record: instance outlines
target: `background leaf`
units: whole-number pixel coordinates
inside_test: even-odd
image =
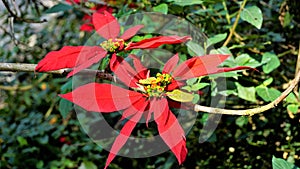
[[[262,11],[256,6],[250,6],[252,7],[247,7],[242,10],[241,15],[241,19],[242,19],[247,22],[251,24],[257,28],[258,29],[260,29],[262,25],[263,19]]]
[[[73,6],[66,4],[60,3],[56,5],[55,5],[52,7],[46,10],[45,13],[52,13],[63,12],[68,10],[73,9]]]
[[[236,84],[238,92],[238,96],[243,99],[248,100],[246,101],[256,102],[255,91],[255,87],[245,87],[236,82],[235,84]]]
[[[161,4],[157,6],[153,7],[153,11],[155,12],[159,12],[165,14],[169,13],[168,12],[168,5],[164,3],[162,4]]]
[[[295,166],[295,165],[284,160],[280,158],[275,158],[277,157],[273,156],[272,161],[272,165],[273,169],[299,169],[299,167]]]
[[[264,53],[262,57],[262,61],[260,62],[265,63],[262,68],[263,68],[264,73],[268,73],[267,74],[271,72],[276,69],[276,68],[280,66],[280,62],[278,58],[274,53],[273,53],[268,52]]]

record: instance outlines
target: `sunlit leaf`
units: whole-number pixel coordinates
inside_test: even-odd
[[[256,86],[256,91],[257,93],[264,101],[269,102],[273,101],[281,95],[281,92],[276,89],[272,88],[270,88],[263,86],[258,86],[257,88]]]
[[[238,96],[243,99],[248,100],[246,101],[256,102],[255,91],[255,87],[245,87],[236,82],[235,84],[236,84],[238,92]]]
[[[241,20],[242,18],[245,22],[246,21],[254,26],[259,29],[260,29],[262,25],[263,19],[262,11],[256,6],[252,6],[250,7],[244,8],[241,13]]]
[[[224,34],[218,34],[212,37],[207,40],[207,46],[210,46],[218,43],[224,40],[225,40],[226,36],[227,38],[227,33],[222,33]]]
[[[261,63],[263,63],[264,64],[262,68],[263,68],[264,73],[268,73],[267,74],[271,72],[276,69],[276,68],[280,66],[280,62],[278,58],[274,53],[266,52],[265,54],[264,52]]]
[[[176,89],[170,92],[167,92],[166,94],[170,99],[180,102],[191,102],[193,101],[194,95],[189,93],[184,92],[178,89]]]
[[[274,155],[272,158],[272,165],[273,169],[299,169],[299,167],[298,167],[293,164],[288,162],[283,159],[279,158],[276,158]]]
[[[165,14],[169,13],[168,12],[168,5],[164,3],[161,4],[157,6],[153,7],[153,11],[155,12],[159,12]]]

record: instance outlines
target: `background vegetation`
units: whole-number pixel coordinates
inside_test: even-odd
[[[224,64],[228,66],[245,65],[255,67],[258,71],[245,71],[241,74],[228,74],[227,91],[219,91],[214,85],[206,86],[203,90],[206,94],[198,102],[205,105],[205,100],[218,95],[227,95],[226,108],[235,109],[244,109],[256,107],[269,103],[279,96],[289,85],[300,65],[300,61],[297,62],[300,35],[299,0],[270,0],[266,1],[252,0],[237,1],[213,0],[155,0],[119,1],[107,0],[103,2],[68,3],[60,1],[33,1],[23,0],[17,1],[1,0],[0,5],[0,62],[23,63],[36,63],[50,51],[57,50],[66,45],[83,45],[92,33],[80,31],[84,14],[90,14],[90,6],[96,3],[102,3],[112,8],[115,16],[120,17],[133,13],[145,11],[152,11],[175,15],[186,19],[207,35],[210,44],[214,45],[214,49],[206,52],[231,53],[232,57]],[[103,168],[108,152],[93,143],[81,128],[69,102],[60,101],[56,94],[67,92],[70,88],[70,84],[64,76],[48,74],[39,74],[31,72],[2,72],[0,74],[0,168]],[[212,117],[205,113],[199,113],[196,124],[187,136],[187,146],[189,153],[186,160],[182,166],[178,166],[175,157],[169,152],[153,157],[142,159],[132,159],[118,156],[109,167],[117,169],[124,168],[159,168],[163,169],[176,168],[187,169],[196,168],[275,168],[300,166],[300,160],[299,117],[299,91],[297,87],[285,100],[275,108],[260,114],[249,117],[228,116],[222,115],[221,121],[216,130],[207,142],[199,143],[199,136],[204,123]],[[199,88],[200,81],[190,81],[191,90]],[[188,50],[193,55],[193,47]],[[260,19],[264,20],[260,26]]]

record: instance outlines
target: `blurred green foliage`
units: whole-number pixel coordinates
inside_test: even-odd
[[[244,109],[257,107],[272,101],[280,95],[294,77],[297,64],[297,50],[300,38],[299,3],[288,0],[270,0],[266,1],[248,0],[244,9],[239,9],[243,1],[207,0],[159,0],[115,1],[107,0],[107,5],[113,7],[117,17],[144,11],[175,15],[186,19],[209,37],[204,48],[192,42],[187,50],[188,54],[193,55],[209,53],[221,53],[233,55],[222,64],[229,67],[238,66],[249,66],[254,67],[259,71],[245,71],[241,73],[232,72],[223,74],[189,80],[184,90],[195,92],[200,89],[203,93],[192,102],[204,105],[209,104],[211,97],[217,97],[226,96],[226,108],[237,109]],[[56,95],[71,90],[72,85],[64,76],[17,72],[0,72],[0,168],[103,168],[108,152],[92,142],[82,129],[69,102],[60,100]],[[300,166],[300,160],[299,117],[299,91],[295,90],[280,104],[275,108],[251,117],[222,116],[218,127],[206,142],[199,144],[199,135],[204,132],[203,127],[206,122],[214,120],[214,116],[203,113],[199,113],[195,124],[187,136],[187,146],[189,153],[185,162],[182,166],[178,166],[174,157],[170,152],[144,159],[132,159],[118,156],[109,167],[117,169],[124,168],[158,168],[162,169],[179,168],[183,169],[198,168],[243,168],[247,169],[262,168],[271,168],[275,166]],[[50,51],[57,50],[66,45],[83,45],[92,33],[79,31],[83,15],[89,10],[84,3],[72,6],[63,2],[51,8],[49,2],[37,1],[30,2],[23,0],[14,5],[9,3],[9,7],[20,18],[12,20],[11,15],[1,2],[0,39],[0,62],[36,63]],[[223,46],[237,17],[239,10],[241,10],[241,16],[231,40],[227,45]],[[217,80],[220,76],[227,77],[226,90],[221,90],[217,84]],[[27,20],[37,21],[48,20],[42,23],[32,23]],[[57,1],[52,1],[53,5],[60,3]]]

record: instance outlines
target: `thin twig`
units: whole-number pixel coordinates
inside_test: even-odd
[[[198,105],[195,105],[194,108],[195,111],[200,112],[198,111],[205,112],[215,114],[237,115],[242,115],[246,116],[250,115],[251,116],[255,114],[258,114],[273,108],[276,106],[291,93],[300,80],[300,72],[298,72],[295,77],[290,84],[290,86],[276,99],[272,102],[266,105],[259,107],[251,109],[239,110],[234,110],[215,108]]]
[[[233,35],[238,24],[242,10],[243,10],[246,4],[247,0],[244,0],[242,3],[238,13],[236,17],[236,19],[231,29],[230,28],[230,33],[223,45],[223,46],[227,46],[229,42],[230,42]]]

